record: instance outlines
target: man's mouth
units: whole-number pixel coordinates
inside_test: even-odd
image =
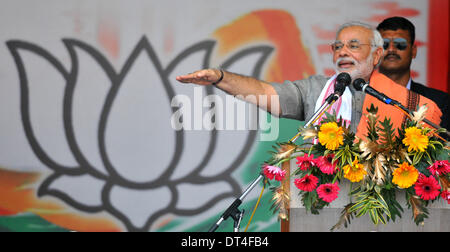
[[[390,54],[386,56],[385,55],[384,60],[399,60],[400,58],[400,56],[396,54]]]
[[[338,63],[338,67],[342,69],[350,68],[354,66],[355,65],[354,62],[350,61],[341,61]]]

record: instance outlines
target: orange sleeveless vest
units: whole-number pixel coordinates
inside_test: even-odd
[[[419,106],[426,105],[428,109],[425,117],[430,121],[438,125],[440,124],[442,113],[436,104],[431,100],[423,96],[417,94],[409,90],[405,87],[396,83],[384,75],[375,70],[370,79],[370,86],[378,91],[399,102],[411,111],[416,111]],[[375,107],[378,107],[379,120],[383,121],[385,117],[390,118],[394,128],[399,128],[406,119],[408,117],[398,108],[383,102],[367,94],[365,97],[362,110],[363,114],[358,126],[356,136],[361,137],[367,135],[367,120],[364,114],[367,114],[367,110],[373,103]]]

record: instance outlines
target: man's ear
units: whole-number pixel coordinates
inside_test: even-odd
[[[380,47],[378,47],[374,53],[374,63],[373,61],[374,66],[378,66],[381,62],[383,55],[383,49]]]
[[[412,52],[411,50],[412,56],[412,58],[415,59],[417,54],[417,46],[415,42],[412,47]]]

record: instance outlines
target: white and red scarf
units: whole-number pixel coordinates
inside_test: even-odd
[[[333,114],[335,110],[339,120],[340,116],[346,122],[347,126],[350,125],[352,113],[352,96],[351,92],[347,86],[343,94],[327,111],[328,113]],[[336,74],[330,78],[325,85],[320,94],[315,106],[315,112],[319,109],[325,101],[328,96],[334,93],[334,88],[336,81],[337,74]],[[320,124],[325,117],[324,115],[314,123],[315,125]]]

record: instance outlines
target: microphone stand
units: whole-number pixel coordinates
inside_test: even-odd
[[[234,221],[234,232],[239,232],[239,226],[244,214],[244,210],[240,211],[238,208],[242,202],[242,201],[248,194],[265,176],[261,173],[252,183],[242,194],[242,195],[233,202],[226,210],[215,224],[211,226],[208,232],[215,232],[216,230],[222,222],[230,217],[232,217]]]
[[[330,94],[332,95],[328,96],[324,103],[321,106],[313,115],[310,119],[303,127],[305,129],[308,127],[320,118],[337,100],[340,96],[339,96],[335,94]],[[301,134],[303,132],[299,131],[289,142],[292,143],[296,141]]]
[[[240,206],[243,200],[248,194],[261,180],[265,178],[264,174],[261,173],[242,194],[239,198],[235,199],[235,200],[225,211],[221,216],[217,222],[211,226],[208,232],[215,232],[222,222],[231,217],[234,221],[234,232],[239,232],[239,226],[244,214],[244,210],[240,211],[238,207]],[[326,110],[333,105],[340,96],[337,94],[330,94],[320,108],[316,111],[310,120],[305,124],[303,128],[307,128],[310,124],[314,123],[317,119],[321,117]],[[296,141],[301,134],[301,130],[288,142],[292,143]]]
[[[399,108],[405,112],[410,116],[412,113],[405,107],[400,103],[394,100],[393,100],[392,104],[389,104]],[[422,120],[429,125],[436,129],[440,129],[441,127],[438,125],[432,122],[425,118]],[[447,131],[445,132],[447,136],[450,136],[449,132]]]

